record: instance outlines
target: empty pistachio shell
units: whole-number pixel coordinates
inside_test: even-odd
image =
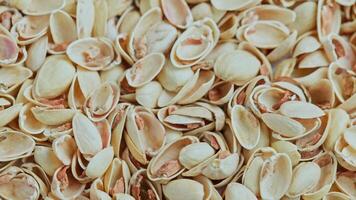
[[[180,150],[179,157],[179,161],[185,168],[190,169],[208,158],[214,155],[215,151],[214,150],[208,143],[203,142],[201,143],[194,143],[186,146]]]
[[[163,186],[163,192],[166,198],[170,200],[203,200],[204,194],[204,189],[202,184],[196,181],[188,179],[178,179],[170,182],[166,185]],[[180,192],[182,191],[186,191],[184,193]]]
[[[287,101],[280,106],[279,111],[284,115],[293,118],[303,118],[301,119],[315,118],[320,117],[324,115],[324,112],[318,107],[313,104],[299,101]]]
[[[179,28],[185,28],[189,26],[190,26],[193,21],[193,17],[191,13],[190,9],[187,4],[184,0],[162,0],[161,2],[163,11],[166,17],[171,23]]]
[[[233,1],[229,0],[225,0],[219,1],[221,0],[212,0],[211,2],[214,7],[220,10],[240,10],[245,9],[251,6],[252,6],[258,2],[258,1],[251,0],[245,1],[241,0]]]
[[[232,200],[236,199],[241,198],[248,200],[257,200],[256,196],[249,190],[246,186],[239,183],[229,183],[225,191],[225,199],[228,200]]]
[[[267,126],[274,131],[282,135],[289,137],[294,137],[303,135],[305,131],[305,127],[299,122],[291,118],[278,114],[269,113],[265,113],[263,114],[262,115],[262,119]]]
[[[282,197],[287,191],[292,179],[292,167],[291,162],[289,158],[286,154],[278,154],[273,156],[265,161],[261,169],[260,180],[260,191],[262,198],[271,199],[277,199]]]
[[[62,162],[57,158],[52,148],[43,146],[36,146],[34,150],[34,159],[36,163],[38,163],[49,176],[53,176],[55,172],[57,169],[58,168],[62,166]]]
[[[35,146],[35,143],[33,139],[27,135],[24,134],[20,132],[10,131],[5,131],[1,132],[0,130],[1,141],[0,142],[1,149],[0,154],[0,159],[2,162],[9,161],[28,156],[28,154],[32,152]]]
[[[101,177],[109,167],[110,164],[114,156],[113,148],[111,147],[107,147],[99,152],[90,160],[86,169],[85,172],[88,177],[93,178]]]

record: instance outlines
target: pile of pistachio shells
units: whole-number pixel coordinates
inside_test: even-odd
[[[0,200],[356,200],[356,0],[0,0]]]

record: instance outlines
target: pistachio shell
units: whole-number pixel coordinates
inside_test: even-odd
[[[21,0],[17,1],[13,1],[12,4],[20,9],[21,9],[22,12],[28,15],[34,15],[32,16],[42,15],[46,15],[61,9],[63,8],[65,4],[65,0],[56,0],[52,1],[49,3],[43,0],[34,0],[28,1],[24,0]]]
[[[94,70],[94,71],[102,69],[106,66],[110,64],[114,58],[114,51],[111,43],[107,39],[101,38],[92,38],[88,37],[86,38],[77,40],[71,43],[67,48],[66,52],[68,56],[71,61],[86,69],[90,70]]]
[[[62,162],[56,157],[56,155],[51,147],[40,146],[36,146],[34,150],[34,159],[36,163],[38,163],[49,176],[53,176],[57,168],[61,167],[62,166]]]
[[[8,93],[12,91],[22,84],[25,80],[30,78],[31,77],[33,73],[28,69],[24,67],[18,66],[14,67],[7,68],[7,67],[0,68],[0,92],[4,93]]]
[[[356,198],[356,192],[354,183],[355,181],[355,172],[345,171],[347,172],[342,172],[337,174],[337,178],[336,178],[335,182],[338,188],[343,192],[354,198],[355,196]]]
[[[92,0],[78,0],[77,5],[76,14],[77,34],[79,39],[90,37],[94,26],[95,20],[95,12],[94,1]]]
[[[326,150],[332,150],[335,144],[338,137],[340,136],[347,126],[349,122],[349,117],[345,111],[341,109],[331,109],[329,112],[329,118],[326,130],[327,137],[323,145]]]
[[[296,13],[296,19],[293,23],[289,25],[289,28],[293,30],[294,29],[298,31],[298,35],[301,35],[315,28],[316,27],[316,23],[317,5],[315,2],[307,1],[309,2],[304,2],[298,5],[294,8],[294,12]]]
[[[50,17],[50,28],[52,39],[54,43],[54,44],[67,46],[68,44],[77,39],[77,33],[76,26],[74,21],[69,14],[63,11],[57,11],[59,12],[52,13]]]
[[[288,101],[284,103],[283,103],[279,109],[280,113],[286,116],[293,118],[299,118],[304,119],[315,118],[320,117],[324,115],[324,112],[318,107],[313,104],[299,101]]]
[[[193,21],[193,17],[191,12],[185,0],[162,0],[161,2],[163,11],[165,16],[168,20],[171,23],[179,28],[183,28],[182,29],[186,28],[191,25]]]
[[[179,153],[179,161],[185,168],[190,169],[195,166],[197,165],[206,159],[214,155],[215,153],[214,149],[207,143],[203,142],[199,143],[194,143],[186,146],[181,149]]]
[[[81,184],[79,181],[74,178],[72,173],[68,170],[69,166],[63,166],[57,169],[53,177],[51,185],[51,190],[54,196],[60,199],[66,199],[75,198],[79,196],[84,190],[85,188],[85,184]],[[60,187],[64,185],[62,182],[64,180],[68,180],[68,182],[66,182],[65,187]]]
[[[69,135],[64,135],[55,139],[52,144],[53,151],[57,158],[65,165],[70,165],[72,160],[72,158],[75,153],[77,149],[77,147],[75,141],[73,137]]]
[[[204,189],[202,184],[196,181],[188,179],[179,179],[169,182],[168,184],[163,186],[163,192],[167,199],[172,200],[203,200],[204,194]],[[186,191],[182,194],[181,191]]]
[[[0,144],[1,149],[0,154],[0,158],[1,162],[9,161],[28,156],[33,150],[35,146],[35,142],[31,137],[20,132],[10,131],[2,131],[4,132],[0,132],[1,139]]]
[[[258,3],[258,1],[252,0],[245,1],[241,0],[212,0],[211,2],[213,6],[219,10],[242,10],[254,5]]]
[[[341,19],[341,15],[340,6],[335,2],[329,2],[323,0],[319,1],[318,0],[317,15],[317,29],[319,40],[322,41],[330,34],[333,33],[339,34],[338,33],[340,29]]]
[[[246,186],[239,183],[229,183],[225,191],[225,199],[228,200],[232,200],[236,199],[241,198],[248,200],[257,200],[257,199],[254,193],[251,192]]]
[[[248,110],[242,106],[238,105],[236,105],[232,108],[231,115],[231,119],[232,129],[234,134],[238,140],[241,145],[245,148],[250,150],[251,149],[255,147],[259,141],[260,135],[260,124],[257,118]]]
[[[39,134],[43,132],[45,128],[45,125],[41,123],[41,122],[37,120],[31,111],[34,108],[32,104],[31,103],[27,103],[29,104],[24,105],[21,110],[19,114],[19,118],[18,122],[20,129],[26,133],[29,133],[35,135],[35,134]]]
[[[313,162],[304,162],[306,163],[301,163],[296,166],[293,171],[293,176],[291,184],[288,190],[288,191],[287,195],[291,197],[296,197],[305,193],[309,191],[314,187],[316,186],[319,181],[321,174],[321,170],[319,166]]]
[[[27,67],[33,71],[37,71],[42,65],[45,61],[47,53],[48,43],[48,38],[47,36],[43,36],[33,43],[31,45],[28,50],[28,56],[26,61],[25,62],[26,67]]]
[[[151,81],[158,75],[165,63],[165,58],[163,54],[159,53],[153,53],[148,55],[140,60],[139,60],[128,70],[126,74],[126,78],[130,86],[135,87],[140,87],[147,83]]]
[[[305,128],[302,124],[297,121],[279,114],[269,113],[266,113],[262,114],[262,119],[267,126],[274,131],[282,135],[289,137],[301,136],[305,132]]]
[[[260,178],[260,190],[262,198],[271,199],[277,199],[282,197],[287,191],[292,179],[292,167],[291,162],[289,158],[286,154],[278,154],[273,156],[265,161],[261,169]]]
[[[136,89],[136,101],[143,106],[147,107],[148,108],[155,108],[157,105],[158,99],[160,94],[162,90],[162,87],[160,83],[156,81],[152,81],[148,83],[141,87]]]
[[[88,177],[93,178],[101,177],[109,167],[112,160],[114,156],[113,148],[111,147],[107,147],[99,152],[90,160],[86,169],[85,172]]]

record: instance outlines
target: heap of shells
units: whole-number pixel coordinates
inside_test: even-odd
[[[352,200],[356,198],[356,0],[0,0],[0,199],[11,200]]]

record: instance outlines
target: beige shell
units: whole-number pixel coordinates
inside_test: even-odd
[[[32,76],[32,71],[24,67],[18,66],[8,68],[6,67],[0,68],[0,92],[3,93],[9,93],[17,88],[24,82]]]
[[[49,20],[50,20],[49,25],[51,33],[51,37],[53,41],[53,46],[51,43],[50,47],[51,51],[58,52],[65,52],[66,49],[69,44],[73,41],[77,39],[77,34],[75,21],[73,20],[69,14],[63,11],[57,11],[59,12],[52,13]]]
[[[259,121],[249,110],[244,107],[240,105],[236,105],[232,108],[231,113],[231,124],[233,132],[236,137],[241,145],[242,146],[247,149],[250,150],[256,146],[259,141],[260,135],[260,125]]]
[[[355,198],[356,197],[355,186],[353,183],[355,182],[355,172],[347,171],[343,172],[341,172],[337,173],[337,177],[335,181],[336,184],[339,189],[346,194],[347,194],[351,197]]]
[[[339,5],[335,2],[330,2],[323,0],[319,1],[318,0],[317,13],[317,19],[316,17],[317,23],[317,28],[318,36],[320,41],[324,41],[329,34],[334,33],[338,34],[340,29],[341,21],[341,10]]]
[[[72,161],[72,158],[75,153],[77,150],[77,146],[73,137],[69,135],[63,135],[53,140],[52,144],[52,148],[54,153],[59,160],[65,165],[70,165]]]
[[[163,53],[167,52],[172,45],[177,36],[177,30],[171,25],[163,21],[162,17],[162,12],[158,7],[154,7],[145,13],[139,20],[133,29],[129,39],[127,49],[129,54],[134,61],[141,59],[147,55],[153,53]],[[175,2],[174,0],[170,2]]]
[[[32,152],[35,146],[35,141],[29,136],[24,134],[24,133],[13,131],[6,131],[6,130],[2,132],[0,130],[0,135],[2,139],[0,143],[1,150],[0,153],[0,158],[1,162],[9,161],[14,160],[20,158],[29,156]]]
[[[143,164],[147,164],[148,160],[146,155],[153,156],[157,154],[163,146],[165,138],[165,128],[153,114],[145,108],[141,107],[131,107],[128,111],[126,124],[126,128],[127,134],[124,134],[126,143],[133,157]]]
[[[264,162],[261,169],[260,178],[260,192],[262,198],[271,199],[277,199],[282,197],[287,191],[292,179],[292,167],[291,162],[289,158],[286,154],[280,153],[271,157]]]
[[[326,129],[327,133],[327,137],[323,145],[324,149],[332,151],[338,138],[343,132],[347,127],[350,121],[349,117],[345,111],[341,109],[337,108],[329,110],[329,116],[327,128]]]
[[[94,37],[102,37],[106,36],[108,23],[107,24],[109,12],[108,4],[106,0],[100,0],[94,2],[95,14],[95,18],[94,22],[93,31],[92,33]]]
[[[279,22],[275,21],[264,21],[266,22],[260,21],[256,21],[258,22],[253,23],[247,27],[244,31],[244,38],[253,45],[259,48],[264,48],[268,49],[275,48],[280,45],[281,45],[283,41],[285,41],[290,33],[289,29],[286,26]]]
[[[94,1],[92,0],[78,0],[76,10],[76,16],[77,34],[79,39],[90,37],[94,26],[95,20],[95,12]]]
[[[154,181],[158,181],[162,183],[169,183],[167,182],[176,177],[184,171],[184,167],[179,163],[179,152],[185,147],[191,144],[196,143],[200,140],[193,136],[184,136],[173,142],[164,147],[157,156],[152,159],[149,163],[147,170],[147,175],[150,180]]]
[[[325,114],[321,109],[313,104],[299,101],[287,101],[280,106],[279,111],[280,113],[284,115],[292,118],[307,119],[321,117]]]
[[[156,81],[151,81],[143,86],[136,89],[136,93],[135,98],[136,96],[136,101],[141,105],[148,108],[153,108],[157,107],[158,99],[162,91],[162,87],[160,83]]]
[[[106,172],[103,180],[104,184],[104,188],[106,192],[113,196],[115,196],[115,194],[122,193],[128,193],[129,189],[128,186],[131,175],[128,167],[125,161],[121,160],[117,158],[114,158],[109,168]]]
[[[272,143],[271,146],[273,148],[279,153],[286,153],[290,159],[293,167],[294,166],[297,165],[300,161],[301,157],[300,153],[298,151],[298,147],[294,144],[290,142],[281,140],[282,141],[277,141]]]
[[[132,174],[132,176],[129,183],[129,194],[132,195],[135,199],[139,199],[140,198],[140,194],[147,193],[145,194],[151,193],[152,198],[156,199],[160,199],[162,195],[161,190],[162,192],[160,185],[155,184],[155,183],[150,181],[147,177],[147,173],[146,169],[141,169]]]
[[[32,16],[47,15],[58,10],[62,9],[65,5],[66,0],[56,0],[49,2],[47,2],[43,0],[32,0],[28,1],[24,0],[19,0],[17,1],[11,1],[10,5],[14,6],[22,11],[24,14]]]
[[[53,56],[47,57],[45,62],[42,66],[38,73],[34,82],[33,93],[35,98],[40,99],[51,99],[63,94],[69,87],[71,83],[75,73],[75,69],[71,62],[63,55],[55,55]]]
[[[38,71],[39,69],[45,61],[47,53],[48,45],[48,38],[47,36],[43,36],[29,46],[28,52],[28,56],[25,62],[26,67],[27,67],[33,71]]]
[[[112,161],[114,156],[113,147],[109,146],[110,147],[107,147],[98,152],[95,156],[93,156],[86,167],[85,171],[85,175],[92,179],[95,178],[102,177],[109,167]]]
[[[230,100],[233,95],[234,91],[234,84],[230,83],[232,82],[221,81],[216,83],[215,83],[210,90],[209,90],[207,95],[206,95],[209,102],[210,103],[216,105],[222,105],[226,103]]]
[[[179,153],[179,160],[180,164],[184,166],[185,168],[190,169],[214,155],[215,153],[214,149],[208,143],[204,142],[201,142],[197,143],[193,143],[182,148]]]
[[[66,199],[75,198],[81,194],[84,190],[85,188],[85,184],[81,184],[79,181],[74,178],[68,166],[62,165],[64,166],[59,167],[54,174],[51,185],[51,190],[53,195],[58,198],[61,199]],[[64,183],[63,183],[66,179],[68,181]]]
[[[254,193],[251,192],[246,186],[239,183],[231,183],[226,187],[225,194],[225,199],[228,200],[233,200],[241,198],[248,200],[257,200],[257,198]]]
[[[196,64],[207,56],[215,46],[217,44],[220,34],[220,32],[215,22],[208,18],[195,22],[181,34],[175,42],[171,50],[170,55],[170,60],[174,66],[182,68],[186,67],[190,67]]]
[[[228,0],[212,0],[211,2],[214,7],[219,10],[237,10],[237,11],[246,9],[247,8],[251,7],[255,5],[260,2],[257,0],[247,0],[249,1],[241,0],[234,1]]]
[[[34,115],[32,111],[33,108],[35,108],[33,104],[29,103],[23,106],[19,114],[19,117],[18,122],[20,130],[21,130],[26,133],[28,133],[34,135],[41,134],[44,130],[46,127],[46,125],[37,120]]]
[[[136,62],[126,73],[126,78],[127,80],[129,85],[133,87],[140,87],[151,81],[158,75],[165,63],[165,58],[163,54],[159,53],[153,53],[144,57]]]
[[[222,180],[232,176],[236,173],[239,168],[239,155],[236,153],[231,154],[227,151],[221,151],[221,152],[217,154],[217,157],[211,160],[206,164],[201,171],[202,174],[211,180]]]
[[[71,109],[58,109],[54,108],[50,109],[45,107],[32,107],[31,110],[32,114],[34,115],[35,119],[42,123],[42,124],[55,126],[56,125],[61,125],[63,124],[71,121],[76,111]]]
[[[0,114],[0,127],[5,126],[17,117],[22,109],[23,105],[21,104],[15,104],[15,99],[10,95],[4,94],[0,94],[0,109],[1,107]]]
[[[177,27],[180,28],[184,29],[190,26],[193,22],[193,17],[189,7],[185,0],[162,0],[161,3],[163,12],[168,21]]]
[[[318,164],[321,169],[321,177],[324,177],[320,179],[316,186],[312,188],[313,189],[303,195],[303,199],[308,199],[306,200],[313,199],[319,199],[323,197],[329,191],[331,187],[333,182],[335,181],[336,175],[337,166],[337,162],[334,155],[333,154],[329,152],[330,153],[323,153],[313,160],[314,163]]]
[[[334,148],[335,155],[340,165],[349,170],[354,171],[356,170],[356,166],[354,158],[354,152],[356,148],[355,141],[354,143],[356,132],[355,128],[354,126],[344,130],[344,133],[340,136],[339,137],[336,142]]]
[[[347,99],[351,97],[355,90],[356,89],[355,84],[355,74],[353,71],[344,69],[343,67],[338,64],[334,62],[335,63],[331,63],[328,69],[328,77],[330,81],[336,96],[339,101],[342,102],[346,101]]]
[[[10,199],[24,199],[35,200],[39,198],[40,194],[40,190],[39,185],[36,180],[35,178],[28,174],[27,174],[21,169],[17,167],[13,166],[11,166],[0,174],[0,179],[2,180],[2,184],[0,186],[0,196],[1,198]],[[23,192],[18,192],[21,191]]]
[[[349,196],[344,194],[345,193],[337,192],[330,192],[324,196],[323,199],[324,200],[347,200],[351,198]]]
[[[74,137],[79,150],[82,154],[94,155],[100,151],[103,147],[103,145],[100,132],[99,131],[96,127],[93,122],[92,122],[84,115],[80,113],[76,113],[73,118],[72,122],[73,132]]]
[[[306,193],[316,186],[319,181],[321,177],[321,169],[318,164],[317,164],[313,162],[303,162],[299,164],[293,169],[293,176],[291,184],[289,187],[287,195],[288,196],[292,198],[302,195]]]
[[[172,200],[199,200],[203,200],[204,198],[204,188],[202,184],[196,181],[189,179],[178,179],[171,181],[166,185],[163,186],[163,192],[167,199]],[[180,192],[184,190],[184,193]]]
[[[0,63],[3,67],[3,65],[11,64],[17,61],[19,54],[20,49],[19,48],[16,43],[16,41],[12,38],[8,36],[0,34],[0,43],[2,47],[0,54]]]
[[[120,97],[120,90],[116,85],[108,83],[103,83],[94,90],[87,98],[84,104],[84,111],[86,114],[92,121],[97,122],[102,120],[106,118],[111,112],[114,109],[118,102]]]
[[[215,63],[214,67],[214,71],[217,77],[225,81],[230,81],[241,86],[256,76],[259,72],[261,65],[260,60],[254,55],[249,52],[242,50],[236,50],[231,52],[226,53],[219,56]],[[240,63],[237,66],[236,63]]]
[[[114,58],[115,54],[114,50],[111,43],[104,38],[92,38],[88,38],[80,39],[73,42],[67,47],[66,53],[71,61],[86,69],[91,70],[101,70],[112,62]]]
[[[58,168],[62,166],[62,162],[56,157],[56,155],[51,147],[41,146],[36,146],[34,150],[34,161],[41,166],[44,171],[50,176],[53,176],[55,172],[57,169]]]
[[[302,35],[307,32],[315,28],[316,26],[317,5],[316,3],[311,1],[307,1],[300,4],[296,6],[293,10],[294,11],[296,15],[296,19],[293,23],[288,26],[292,30],[296,30],[298,31],[298,35]]]

